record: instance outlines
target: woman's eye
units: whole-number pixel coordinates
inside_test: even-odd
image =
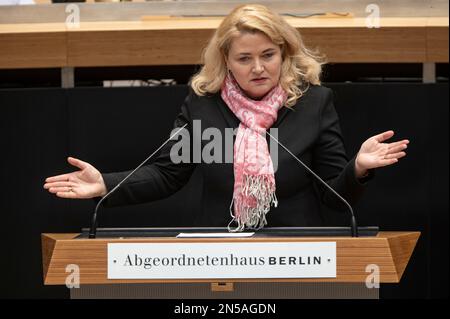
[[[248,60],[248,57],[243,57],[238,60],[242,61],[243,61],[243,62]]]
[[[267,54],[263,57],[268,58],[269,58],[273,56],[273,53],[268,53],[270,54]]]

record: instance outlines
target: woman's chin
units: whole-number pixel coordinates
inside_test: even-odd
[[[255,100],[259,100],[263,98],[270,90],[271,89],[268,89],[264,90],[260,90],[249,92],[247,94],[249,97]]]

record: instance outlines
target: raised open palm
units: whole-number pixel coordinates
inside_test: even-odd
[[[88,163],[72,157],[68,157],[68,162],[72,165],[78,167],[80,170],[65,174],[49,177],[45,181],[44,188],[49,190],[50,193],[54,193],[57,197],[76,199],[85,199],[106,195],[106,188],[101,174],[95,167]]]
[[[385,141],[394,135],[394,131],[390,130],[371,137],[362,144],[357,156],[356,161],[357,170],[365,171],[366,170],[391,165],[398,162],[398,160],[406,155],[405,150],[410,140],[405,140],[389,143],[385,143]]]

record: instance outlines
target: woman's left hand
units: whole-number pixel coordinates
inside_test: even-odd
[[[406,155],[404,151],[407,147],[409,140],[405,140],[389,143],[382,143],[386,140],[390,138],[394,135],[394,131],[390,130],[371,137],[362,144],[355,161],[355,172],[357,177],[360,178],[366,175],[369,169],[387,166],[398,162],[398,160]]]

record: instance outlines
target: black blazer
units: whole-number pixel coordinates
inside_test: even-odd
[[[354,163],[355,157],[348,161],[344,147],[338,117],[333,104],[332,90],[322,86],[312,85],[291,109],[284,107],[279,111],[277,120],[272,127],[278,128],[278,140],[322,178],[352,205],[361,197],[367,181],[372,177],[372,173],[362,180],[358,180],[355,175]],[[162,149],[158,158],[152,163],[142,167],[104,202],[105,206],[116,206],[134,204],[157,200],[170,196],[185,185],[197,166],[203,174],[202,197],[202,210],[195,226],[227,226],[231,219],[229,210],[233,192],[234,176],[232,163],[224,163],[225,141],[222,142],[222,163],[184,163],[174,164],[170,158],[170,148],[178,141],[171,141]],[[275,174],[276,186],[276,193],[279,203],[277,208],[272,207],[267,216],[268,226],[319,226],[323,224],[323,217],[320,213],[320,201],[333,208],[344,211],[345,207],[336,197],[317,182],[288,152],[278,147],[278,166]],[[194,120],[201,120],[202,131],[209,127],[217,128],[225,137],[225,128],[238,128],[239,120],[227,106],[218,93],[207,96],[198,96],[191,90],[181,107],[181,111],[175,120],[174,127],[181,127],[187,122],[191,138],[195,134],[192,130]],[[127,175],[129,172],[123,172],[102,174],[108,191]],[[211,141],[201,140],[202,148]],[[190,142],[191,158],[194,145]]]

